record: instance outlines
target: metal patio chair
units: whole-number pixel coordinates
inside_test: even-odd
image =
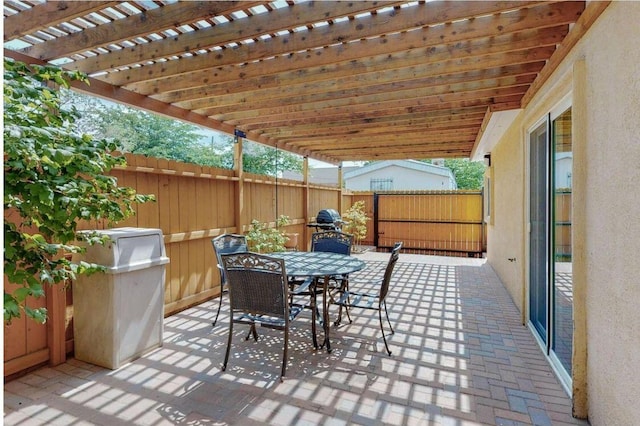
[[[326,252],[337,253],[346,255],[350,255],[353,242],[353,235],[334,230],[314,232],[311,239],[311,251],[318,252]],[[329,293],[336,290],[348,291],[349,279],[349,275],[332,276],[328,284],[329,286]],[[342,307],[339,314],[342,315]],[[347,310],[347,316],[350,318]]]
[[[353,244],[353,236],[349,234],[339,231],[330,230],[326,231],[314,232],[311,239],[311,251],[322,252],[329,252],[350,255],[351,253],[351,248]]]
[[[390,287],[390,281],[396,263],[399,257],[399,253],[402,246],[402,242],[397,242],[393,248],[388,262],[382,280],[374,283],[368,282],[365,284],[369,285],[373,284],[378,287],[378,292],[374,293],[351,291],[347,288],[339,289],[330,303],[346,308],[348,313],[351,308],[369,309],[378,311],[380,326],[386,350],[389,355],[392,353],[388,345],[384,330],[382,315],[384,309],[385,317],[393,335],[394,331],[388,315],[386,300]],[[341,312],[335,324],[339,325],[341,321]],[[350,316],[348,322],[352,322]]]
[[[304,305],[289,305],[289,285],[286,274],[284,260],[260,254],[248,252],[221,255],[222,261],[228,281],[231,316],[229,326],[229,333],[226,352],[222,371],[226,370],[233,336],[233,327],[234,323],[251,325],[247,340],[252,333],[255,341],[259,340],[255,328],[257,323],[263,327],[278,329],[284,331],[284,337],[283,358],[281,372],[281,380],[285,375],[286,369],[290,321],[291,322],[303,311]],[[312,318],[315,322],[315,313]]]
[[[248,252],[248,246],[246,236],[237,234],[223,234],[217,237],[216,237],[211,240],[216,257],[218,262],[217,266],[219,270],[221,279],[221,291],[219,299],[219,304],[215,318],[211,325],[215,326],[221,309],[223,295],[228,292],[226,275],[222,264],[221,255],[225,254],[241,252]]]
[[[331,230],[312,233],[311,246],[311,251],[316,252],[326,252],[350,255],[353,240],[353,236],[339,231]],[[323,294],[322,287],[315,285],[312,278],[308,278],[305,280],[299,280],[294,277],[289,280],[293,290],[292,296],[311,296],[311,304],[315,309],[315,316],[322,322],[322,317],[317,307],[317,294]],[[333,289],[348,285],[348,275],[339,275],[341,276],[331,277],[329,284]],[[316,279],[322,284],[322,279]]]

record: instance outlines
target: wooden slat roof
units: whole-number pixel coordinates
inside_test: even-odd
[[[4,5],[5,56],[40,63],[47,62],[86,72],[92,77],[92,85],[81,89],[107,98],[232,134],[237,129],[246,133],[248,139],[328,162],[408,158],[469,157],[488,112],[520,108],[549,71],[544,68],[584,11],[585,1],[427,1],[409,2],[381,1],[310,2],[296,1],[94,1],[55,2],[5,0]]]

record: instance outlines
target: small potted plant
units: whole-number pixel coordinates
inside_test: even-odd
[[[289,250],[297,250],[298,240],[299,233],[289,233],[282,231],[283,235],[285,236],[286,240],[284,244],[284,247]],[[281,215],[277,220],[277,227],[280,228],[289,225],[291,222],[289,216]]]
[[[353,251],[358,252],[362,252],[364,251],[360,245],[360,242],[367,236],[367,226],[366,224],[369,219],[366,215],[364,211],[365,204],[364,201],[357,201],[342,215],[345,220],[345,224],[343,226],[343,232],[344,232],[354,235],[354,246]]]
[[[249,230],[246,234],[248,246],[249,250],[258,253],[268,253],[285,251],[285,246],[286,238],[285,236],[278,227],[269,227],[268,223],[258,221],[258,220],[253,219],[250,225]]]

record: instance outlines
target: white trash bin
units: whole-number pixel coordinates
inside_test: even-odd
[[[74,351],[77,359],[108,368],[115,369],[153,349],[162,345],[164,308],[165,266],[170,261],[166,255],[162,232],[158,229],[128,227],[100,230],[99,234],[108,235],[111,240],[104,245],[87,246],[87,252],[76,259],[105,266],[107,272],[79,276],[73,284],[74,328]]]

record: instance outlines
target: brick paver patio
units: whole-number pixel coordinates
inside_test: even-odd
[[[393,356],[386,356],[375,311],[353,311],[354,323],[332,328],[332,354],[312,349],[309,316],[293,323],[287,375],[282,384],[279,379],[283,338],[281,332],[260,329],[261,341],[243,340],[246,330],[235,326],[232,354],[226,373],[219,370],[225,351],[228,326],[228,306],[225,302],[217,327],[210,327],[218,304],[213,300],[166,318],[164,346],[114,371],[72,359],[57,367],[40,369],[4,385],[4,425],[227,425],[314,425],[318,424],[409,425],[585,425],[589,423],[571,418],[571,404],[529,330],[521,324],[521,316],[492,269],[480,259],[462,259],[402,254],[394,275],[390,315],[396,332],[389,338]],[[380,274],[389,254],[369,253],[362,255],[370,266],[358,276]]]

